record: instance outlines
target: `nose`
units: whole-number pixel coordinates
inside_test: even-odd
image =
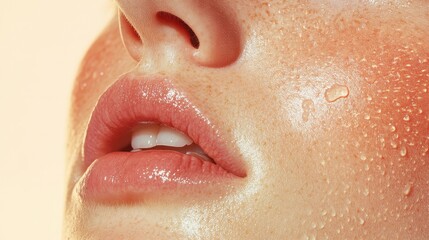
[[[234,63],[240,55],[242,48],[240,29],[236,15],[228,6],[228,1],[172,0],[155,1],[151,0],[118,0],[121,35],[124,44],[132,58],[139,62],[153,62],[161,59],[168,62],[185,61],[202,66],[213,67],[223,67]]]

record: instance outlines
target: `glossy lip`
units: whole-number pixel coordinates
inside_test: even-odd
[[[83,194],[97,200],[106,198],[106,192],[110,193],[110,198],[115,199],[115,194],[124,197],[130,193],[122,190],[126,188],[133,192],[145,193],[152,192],[154,188],[176,189],[180,185],[198,184],[203,185],[211,184],[229,179],[239,179],[247,176],[243,161],[228,148],[227,143],[222,137],[219,130],[203,115],[199,109],[188,100],[184,94],[173,86],[172,82],[164,78],[139,76],[132,74],[126,74],[113,84],[100,98],[92,114],[86,134],[84,145],[84,167],[86,171],[83,177]],[[137,153],[118,152],[126,146],[131,140],[131,130],[140,122],[149,122],[147,121],[167,125],[185,133],[197,144],[215,161],[216,165],[187,155],[171,151],[144,151]],[[141,180],[141,173],[144,169],[163,170],[176,173],[182,179],[187,181],[161,180],[156,182]],[[177,163],[165,164],[166,156],[176,161]],[[128,169],[119,172],[114,169],[123,167]],[[192,165],[192,167],[182,167],[185,165]],[[190,161],[194,164],[184,164]],[[140,175],[135,173],[140,170]],[[125,162],[128,167],[124,167]]]

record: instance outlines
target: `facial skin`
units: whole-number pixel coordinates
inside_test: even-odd
[[[119,12],[88,51],[76,80],[72,100],[68,154],[68,185],[64,232],[65,239],[429,239],[429,5],[427,1],[315,1],[156,1],[118,0]],[[141,75],[158,75],[170,78],[223,133],[229,147],[240,154],[246,166],[246,176],[241,187],[224,197],[189,203],[160,201],[152,204],[88,204],[75,191],[76,183],[82,175],[82,149],[85,132],[93,108],[104,91],[122,75],[130,72]],[[155,18],[158,11],[167,12],[180,18],[194,31],[200,42],[198,50],[192,45],[184,28]]]

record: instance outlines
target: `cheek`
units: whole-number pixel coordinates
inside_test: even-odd
[[[279,94],[279,104],[275,109],[281,109],[276,126],[290,124],[281,131],[283,135],[282,144],[271,145],[278,148],[271,151],[285,154],[273,156],[273,171],[281,166],[285,169],[300,169],[293,178],[299,179],[295,185],[307,187],[295,190],[299,193],[318,196],[316,200],[306,199],[311,216],[323,223],[335,221],[339,225],[355,225],[355,228],[375,226],[379,223],[389,223],[392,229],[419,231],[424,231],[427,226],[429,179],[429,88],[429,61],[428,46],[419,45],[416,40],[416,44],[375,43],[349,49],[345,48],[336,51],[336,55],[321,59],[309,58],[308,63],[303,60],[301,65],[282,72],[279,76],[285,76],[278,86],[273,87]],[[285,196],[279,202],[289,202],[292,196]],[[284,176],[295,174],[287,172]],[[294,189],[294,185],[286,188]],[[308,223],[310,229],[312,224]]]
[[[326,33],[333,39],[345,40],[336,44],[325,39],[303,42],[301,59],[295,59],[294,63],[298,63],[286,70],[286,81],[281,82],[280,86],[283,120],[291,125],[292,131],[302,134],[303,139],[314,146],[319,146],[318,154],[327,159],[337,155],[350,159],[367,160],[367,165],[361,165],[367,168],[373,166],[384,174],[391,173],[388,177],[420,181],[420,176],[429,171],[424,167],[428,160],[429,134],[429,46],[422,36],[428,36],[424,33],[398,33],[388,29],[379,29],[375,23],[369,24],[364,32],[351,32],[335,29]],[[315,42],[318,47],[311,49]],[[354,161],[346,163],[355,165]],[[350,26],[346,29],[356,29]]]
[[[359,93],[352,97],[354,111],[348,116],[342,116],[349,119],[351,127],[344,131],[344,139],[351,139],[348,155],[354,155],[351,160],[357,162],[356,173],[349,176],[357,176],[359,197],[366,209],[370,208],[378,217],[369,218],[370,221],[391,219],[400,231],[405,229],[423,231],[426,225],[429,202],[427,196],[429,189],[429,151],[429,95],[428,91],[429,77],[429,69],[428,54],[419,46],[407,46],[391,45],[378,50],[376,54],[366,54],[364,58],[360,58],[359,71],[361,78],[359,85]]]
[[[428,183],[429,169],[427,165],[429,158],[428,148],[429,144],[429,95],[428,91],[429,77],[429,69],[428,54],[417,46],[402,46],[392,45],[389,49],[385,49],[386,54],[373,56],[369,55],[361,65],[361,74],[364,80],[362,84],[362,95],[359,100],[362,111],[357,117],[358,127],[352,130],[351,134],[357,137],[365,148],[359,153],[361,158],[371,161],[369,166],[374,167],[379,175],[380,188],[385,190],[386,195],[390,195],[390,199],[405,208],[412,205],[417,208],[421,207],[427,204],[426,196],[429,189]],[[422,200],[425,204],[421,204]]]
[[[354,129],[353,134],[367,140],[362,141],[376,152],[376,156],[380,161],[387,160],[394,167],[398,168],[395,175],[406,177],[411,177],[419,172],[428,172],[424,166],[428,160],[429,132],[429,95],[428,91],[429,77],[429,69],[428,54],[420,49],[411,47],[393,46],[386,50],[387,54],[373,56],[369,55],[360,66],[361,75],[363,79],[360,99],[355,100],[363,107],[358,119],[359,128]]]
[[[326,124],[329,130],[322,133],[332,143],[321,150],[325,153],[326,165],[341,171],[329,173],[332,179],[338,178],[338,186],[347,186],[342,188],[345,199],[350,199],[350,204],[358,209],[363,209],[361,217],[367,221],[374,222],[389,219],[397,224],[401,222],[397,229],[420,229],[426,226],[425,222],[428,211],[429,170],[428,166],[429,158],[429,95],[428,91],[429,77],[428,73],[429,69],[428,56],[422,49],[393,45],[388,49],[384,49],[387,54],[367,54],[360,58],[357,73],[356,83],[349,83],[350,89],[350,95],[343,100],[342,105],[329,104]],[[341,169],[341,165],[346,168]]]
[[[364,79],[368,80],[368,84],[363,84],[364,99],[363,104],[366,108],[364,119],[367,120],[366,128],[374,129],[373,132],[378,134],[378,145],[382,148],[391,149],[398,149],[401,157],[417,155],[424,157],[427,151],[428,130],[429,98],[428,88],[429,80],[429,69],[428,54],[423,54],[419,55],[410,53],[411,49],[398,48],[391,51],[389,55],[383,57],[383,62],[371,59],[369,59],[369,63],[362,67]]]
[[[120,36],[116,19],[110,23],[89,49],[82,61],[74,86],[72,96],[72,105],[70,116],[72,131],[83,134],[91,112],[99,97],[109,85],[116,81],[119,76],[133,67],[132,61],[123,47]],[[80,137],[73,136],[69,139],[75,139],[80,140]]]

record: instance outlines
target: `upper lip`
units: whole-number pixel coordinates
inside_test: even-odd
[[[84,144],[84,164],[86,168],[97,159],[109,153],[121,150],[123,143],[131,141],[130,130],[141,122],[155,122],[173,127],[186,134],[198,145],[221,167],[228,172],[240,177],[246,177],[246,171],[242,161],[227,144],[232,142],[226,140],[217,127],[187,98],[183,92],[176,88],[170,80],[157,76],[151,77],[126,74],[119,79],[102,94],[93,111],[87,129]]]

